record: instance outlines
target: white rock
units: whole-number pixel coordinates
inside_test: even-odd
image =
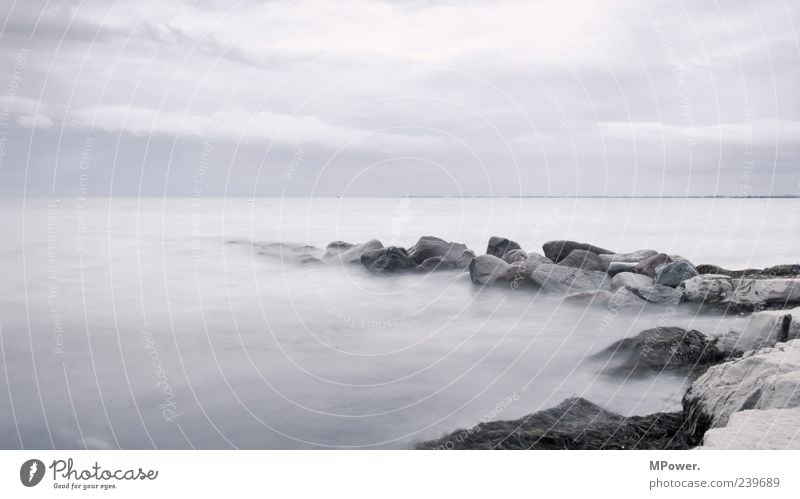
[[[741,410],[754,409],[792,408],[800,406],[800,340],[794,340],[786,343],[778,343],[775,347],[745,353],[744,357],[713,366],[694,382],[684,398],[684,408],[687,412],[688,426],[696,428],[707,423],[712,427],[725,427],[731,415]]]
[[[743,352],[760,348],[773,347],[776,343],[800,338],[800,307],[789,310],[763,311],[752,314],[748,319],[746,324],[742,331],[733,331],[720,336],[717,344],[720,349],[729,353]]]
[[[613,291],[623,287],[626,287],[630,289],[638,289],[653,286],[654,282],[653,278],[646,275],[629,272],[623,272],[615,275],[611,281],[611,287]]]
[[[800,450],[800,408],[785,409],[747,410],[735,413],[731,416],[726,427],[711,429],[704,434],[702,449],[735,450],[753,450],[760,449],[779,450],[783,449],[792,450]]]
[[[503,278],[511,268],[510,264],[495,256],[486,254],[478,256],[472,259],[468,266],[471,279],[475,284],[489,284]]]

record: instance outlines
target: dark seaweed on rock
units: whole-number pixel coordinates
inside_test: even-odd
[[[608,411],[584,398],[570,398],[553,408],[537,412],[518,420],[486,422],[470,429],[460,430],[436,440],[418,443],[417,449],[440,450],[460,449],[465,450],[557,450],[561,449],[588,450],[638,449],[647,450],[683,449],[690,448],[683,427],[684,421],[682,412],[664,413],[627,417]]]
[[[709,366],[723,361],[727,356],[717,348],[715,343],[696,330],[687,330],[677,327],[657,327],[640,332],[637,336],[620,340],[601,352],[597,356],[608,357],[613,361],[619,361],[605,372],[623,375],[639,375],[664,371],[698,375],[705,371]]]

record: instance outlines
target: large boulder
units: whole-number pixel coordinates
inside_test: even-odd
[[[343,249],[348,243],[343,243],[344,245],[341,250],[328,246],[328,251],[332,253],[328,258],[345,263],[357,263],[361,261],[361,256],[365,253],[372,250],[383,248],[382,244],[378,239],[373,239],[363,243],[352,245],[344,249]],[[330,244],[343,244],[339,241],[338,241]]]
[[[673,262],[673,258],[668,255],[663,253],[659,253],[640,261],[636,268],[635,272],[655,278],[656,272],[656,268],[662,265]]]
[[[745,327],[740,331],[732,331],[719,337],[717,342],[719,347],[730,355],[739,355],[743,352],[763,348],[773,347],[778,343],[800,338],[800,307],[789,310],[778,310],[757,312],[748,317]]]
[[[489,240],[487,247],[486,254],[492,255],[501,258],[509,251],[521,249],[521,247],[517,242],[504,238],[496,236],[492,236]]]
[[[534,413],[517,420],[483,422],[472,428],[456,431],[439,439],[420,443],[416,448],[442,450],[459,449],[565,450],[570,449],[594,450],[607,449],[647,449],[651,450],[688,449],[688,443],[682,428],[682,413],[657,413],[644,416],[627,417],[608,411],[584,398],[569,398],[553,408]]]
[[[560,241],[551,241],[544,243],[543,248],[544,255],[555,263],[558,263],[569,255],[573,250],[583,250],[600,255],[605,254],[614,254],[612,251],[589,244],[572,241],[558,240]]]
[[[607,272],[608,268],[608,263],[602,260],[599,255],[585,250],[575,249],[568,256],[560,261],[559,265],[576,268],[589,271],[596,271]]]
[[[415,269],[417,265],[408,255],[405,249],[400,247],[390,246],[390,247],[371,250],[362,254],[360,258],[361,263],[371,272],[385,272],[392,273],[400,271]]]
[[[800,408],[785,409],[745,410],[732,414],[725,428],[714,428],[704,433],[702,449],[721,450],[800,450]]]
[[[727,426],[730,416],[739,411],[751,409],[777,409],[800,407],[800,340],[793,340],[786,343],[779,343],[774,347],[748,352],[742,357],[711,367],[694,382],[684,397],[683,403],[687,422],[687,429],[692,436],[692,440],[698,443],[707,429]]]
[[[698,374],[706,370],[708,366],[721,362],[725,355],[717,349],[714,342],[696,330],[687,330],[677,327],[657,327],[640,332],[637,336],[620,340],[602,351],[597,355],[609,359],[610,367],[605,371],[617,374],[634,375],[649,373],[660,373],[664,371],[677,372],[683,374]]]
[[[655,283],[668,286],[674,288],[680,285],[684,280],[697,276],[698,272],[692,264],[687,261],[679,260],[656,267]]]
[[[473,283],[483,285],[492,283],[505,278],[512,266],[496,256],[487,254],[478,256],[472,259],[468,266],[470,277]]]
[[[430,258],[440,257],[444,260],[456,266],[466,267],[473,255],[470,251],[469,258],[465,258],[465,254],[468,250],[465,244],[459,243],[449,242],[437,237],[431,236],[423,236],[408,251],[408,255],[418,266]]]
[[[756,310],[758,309],[780,307],[800,303],[800,279],[753,279],[747,278],[735,279],[727,276],[714,274],[706,274],[687,279],[681,283],[687,301],[724,307],[730,309]]]
[[[583,291],[610,290],[610,280],[608,275],[604,272],[587,271],[559,265],[545,264],[540,264],[533,269],[530,275],[530,279],[544,290],[550,292],[575,293]]]

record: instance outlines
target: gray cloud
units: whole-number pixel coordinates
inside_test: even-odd
[[[667,195],[792,195],[800,192],[800,98],[795,90],[800,77],[800,45],[792,27],[798,22],[798,6],[780,1],[713,4],[654,1],[641,6],[623,2],[538,3],[518,1],[478,2],[281,2],[154,1],[150,3],[86,1],[55,6],[43,1],[13,3],[3,22],[0,75],[0,195],[73,196],[84,183],[90,195],[193,195],[199,170],[203,171],[203,195],[269,196],[280,195]]]

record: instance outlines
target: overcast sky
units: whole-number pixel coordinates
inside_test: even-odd
[[[800,44],[794,27],[800,27],[800,3],[793,1],[484,1],[215,1],[0,0],[0,196],[31,196],[202,196],[597,195],[799,195],[800,187]]]

